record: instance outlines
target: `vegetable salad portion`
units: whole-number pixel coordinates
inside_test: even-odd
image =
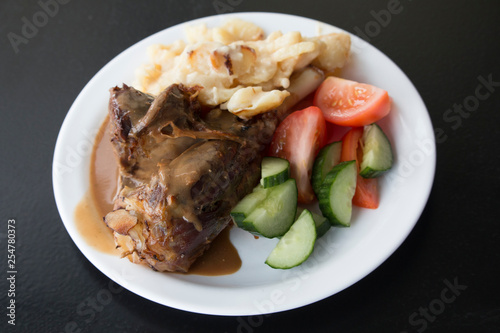
[[[391,169],[393,162],[393,153],[390,141],[376,122],[388,115],[391,108],[391,100],[386,90],[371,85],[329,76],[323,82],[316,91],[310,105],[287,116],[280,124],[276,130],[268,152],[262,163],[262,176],[260,184],[233,209],[231,215],[238,226],[256,235],[271,238],[281,238],[265,262],[272,268],[287,269],[302,264],[313,251],[315,240],[327,232],[330,227],[350,227],[353,206],[370,209],[379,208],[378,178]],[[333,135],[330,124],[346,127],[347,132],[340,141],[330,142]],[[322,215],[314,214],[300,205],[317,203]]]

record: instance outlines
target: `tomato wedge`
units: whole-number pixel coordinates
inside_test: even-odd
[[[360,127],[353,128],[344,135],[342,139],[342,144],[341,161],[347,161],[354,160],[358,161],[359,141],[361,140],[363,133],[363,129],[364,128]]]
[[[326,120],[337,125],[355,127],[368,125],[377,121],[384,117],[390,112],[391,106],[391,100],[386,90],[370,85],[330,76],[324,80],[316,92],[314,100],[314,105],[319,107],[322,111]]]
[[[360,207],[374,209],[378,208],[379,204],[379,200],[378,183],[377,178],[363,178],[358,173],[355,193],[353,199],[353,204]],[[342,140],[342,146],[341,161],[345,161],[356,160],[358,167],[358,172],[361,159],[362,159],[362,149],[359,143],[363,134],[363,127],[355,127],[345,134]]]
[[[282,121],[275,132],[269,150],[269,155],[287,159],[290,163],[291,176],[296,180],[298,192],[298,201],[302,203],[310,203],[316,198],[310,182],[314,160],[319,150],[324,146],[326,138],[326,122],[320,109],[316,107],[312,106],[302,110],[293,112]]]

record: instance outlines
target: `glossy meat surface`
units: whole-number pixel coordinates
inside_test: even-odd
[[[197,100],[198,89],[173,84],[155,98],[126,85],[110,89],[109,111],[112,135],[112,143],[119,162],[120,179],[113,212],[108,213],[104,221],[114,230],[115,242],[121,253],[133,262],[146,264],[158,271],[174,271],[187,272],[190,266],[209,246],[211,242],[231,221],[229,213],[233,206],[256,185],[260,176],[260,164],[263,152],[270,140],[277,124],[276,112],[272,111],[249,120],[243,120],[228,112],[219,109],[205,110]]]

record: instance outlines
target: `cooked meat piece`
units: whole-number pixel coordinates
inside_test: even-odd
[[[198,89],[173,84],[155,98],[128,86],[111,88],[109,108],[113,146],[118,158],[120,175],[114,210],[106,215],[105,222],[114,231],[115,241],[123,256],[127,256],[133,262],[146,264],[158,271],[174,271],[187,272],[190,266],[209,246],[211,242],[231,221],[229,213],[233,206],[258,183],[262,153],[271,139],[278,121],[276,112],[272,111],[248,120],[243,120],[228,112],[219,109],[205,110],[197,100]]]

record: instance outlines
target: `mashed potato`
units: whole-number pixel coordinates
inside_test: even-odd
[[[287,90],[290,84],[290,76],[310,64],[330,73],[345,64],[350,48],[350,36],[343,33],[334,33],[317,37],[304,37],[298,32],[283,33],[279,31],[273,32],[265,38],[263,30],[254,24],[237,19],[231,19],[219,27],[209,28],[204,25],[185,27],[186,41],[180,40],[168,45],[156,44],[148,48],[149,62],[138,69],[136,87],[140,90],[156,95],[173,83],[181,83],[185,85],[201,87],[199,98],[200,102],[206,105],[215,106],[219,105],[242,118],[248,118],[275,108],[280,105],[289,94]]]

